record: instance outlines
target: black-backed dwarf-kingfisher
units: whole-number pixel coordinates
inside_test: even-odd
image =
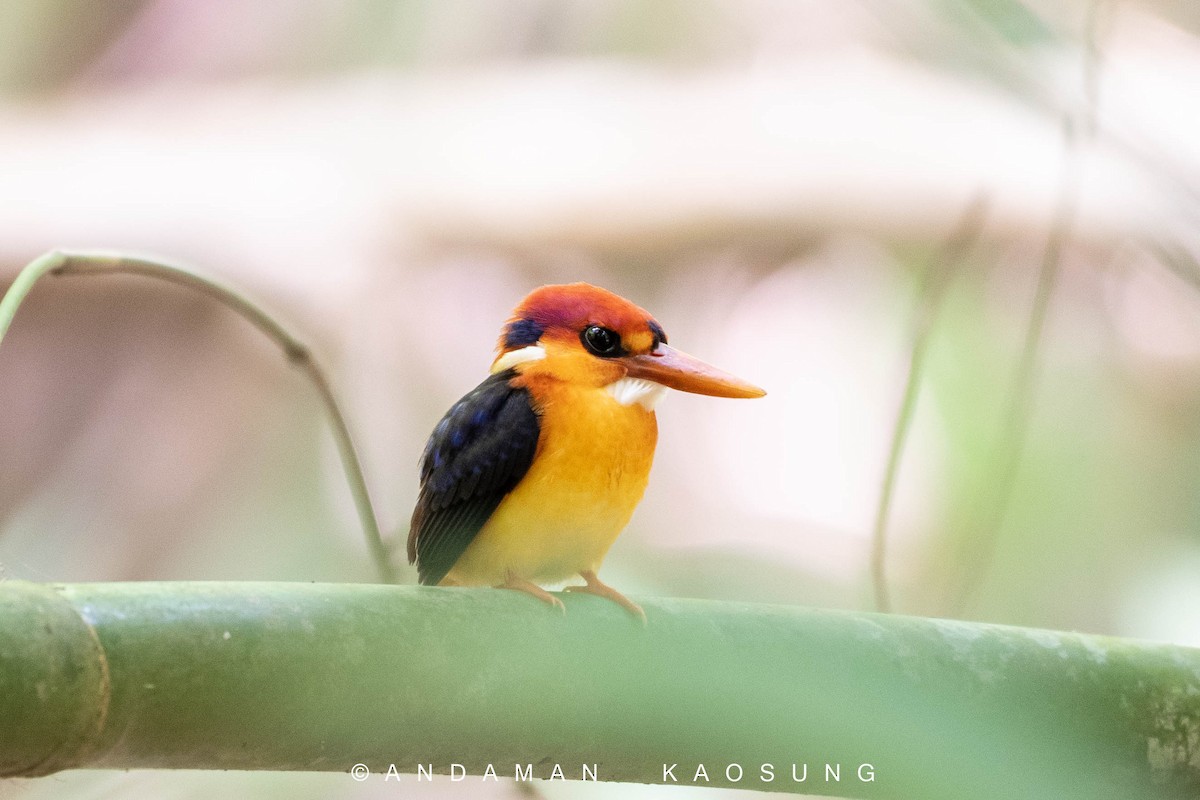
[[[544,286],[525,297],[502,331],[490,376],[449,410],[433,431],[421,458],[419,498],[413,513],[408,541],[408,562],[416,564],[420,583],[428,585],[491,586],[521,590],[565,611],[561,601],[538,585],[582,576],[586,585],[565,587],[611,599],[644,620],[642,608],[596,577],[602,561],[644,494],[657,440],[655,405],[667,388],[720,397],[749,398],[764,396],[764,391],[667,345],[666,332],[644,309],[610,292],[584,283]]]

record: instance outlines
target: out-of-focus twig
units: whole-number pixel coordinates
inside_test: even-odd
[[[1082,135],[1088,139],[1093,139],[1097,136],[1099,127],[1097,118],[1099,105],[1101,63],[1103,55],[1099,45],[1101,29],[1107,20],[1110,4],[1109,0],[1094,0],[1087,6],[1084,31],[1084,51],[1082,67],[1083,96],[1084,102],[1083,116],[1084,128]]]
[[[1049,304],[1059,271],[1062,251],[1070,236],[1078,204],[1079,182],[1079,124],[1090,141],[1098,135],[1098,110],[1101,49],[1097,41],[1104,0],[1092,0],[1086,11],[1081,76],[1083,104],[1076,114],[1068,110],[1063,116],[1063,159],[1059,195],[1044,251],[1036,290],[1018,362],[1011,395],[1000,429],[993,477],[987,482],[992,500],[990,511],[983,514],[971,540],[971,552],[965,563],[961,581],[952,599],[953,612],[960,614],[990,568],[998,536],[1007,515],[1029,427],[1038,361]]]
[[[368,545],[382,581],[393,582],[395,575],[388,548],[383,541],[357,453],[347,424],[324,372],[312,356],[310,348],[257,305],[238,291],[213,279],[201,276],[189,269],[131,256],[99,253],[69,253],[53,251],[40,257],[25,267],[0,301],[0,343],[10,326],[18,308],[34,284],[46,275],[132,274],[155,278],[187,287],[207,295],[240,315],[280,346],[289,362],[305,373],[317,392],[330,421],[347,479]]]
[[[877,611],[887,612],[892,609],[886,574],[887,526],[897,477],[915,409],[924,363],[934,324],[947,288],[958,266],[978,236],[985,218],[987,203],[986,195],[980,193],[970,203],[950,236],[926,266],[919,292],[913,327],[912,347],[904,390],[894,426],[874,523],[871,560],[871,572]]]
[[[1183,243],[1176,241],[1159,241],[1148,239],[1139,240],[1140,246],[1153,255],[1155,259],[1169,271],[1190,286],[1194,290],[1200,291],[1200,264],[1190,251]]]
[[[1076,207],[1078,190],[1076,135],[1070,117],[1064,121],[1064,149],[1063,174],[1058,202],[1043,254],[1038,281],[1009,400],[1000,429],[992,477],[987,482],[987,490],[992,498],[991,508],[979,517],[980,522],[971,539],[971,554],[965,560],[963,577],[952,601],[953,612],[960,614],[990,567],[998,535],[1007,514],[1029,427],[1039,356],[1048,309],[1060,267],[1062,249],[1069,238]]]

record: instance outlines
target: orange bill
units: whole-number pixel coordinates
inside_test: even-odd
[[[642,355],[628,356],[621,359],[628,371],[629,376],[648,380],[676,390],[712,396],[732,398],[756,398],[766,395],[764,390],[668,345],[660,344],[653,352]]]

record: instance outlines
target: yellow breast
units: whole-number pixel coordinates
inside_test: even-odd
[[[550,382],[529,386],[542,420],[537,452],[528,473],[502,502],[448,574],[446,582],[467,585],[494,585],[504,581],[509,570],[527,580],[550,583],[569,579],[583,570],[597,570],[620,531],[626,526],[647,485],[657,437],[655,414],[639,402],[624,404],[609,390]]]

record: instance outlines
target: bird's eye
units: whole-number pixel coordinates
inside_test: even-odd
[[[623,351],[620,336],[613,330],[597,325],[593,325],[584,329],[580,338],[587,349],[595,355],[602,357],[611,357],[621,355]]]

